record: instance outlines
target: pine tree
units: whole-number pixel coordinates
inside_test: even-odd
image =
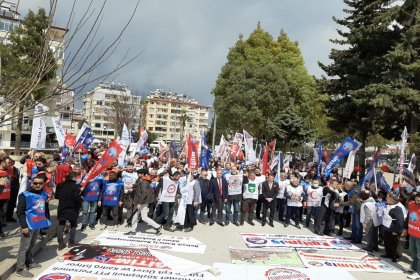
[[[314,79],[307,73],[302,56],[296,42],[290,41],[285,32],[282,31],[277,41],[259,25],[245,41],[242,35],[228,54],[228,62],[223,66],[213,91],[215,98],[214,104],[217,116],[217,127],[224,127],[227,133],[232,132],[246,130],[258,139],[268,139],[274,137],[283,139],[294,144],[310,137],[315,117],[319,112],[319,108],[310,104],[316,103],[317,95],[315,89]],[[285,120],[285,116],[294,115],[294,121]]]
[[[389,1],[381,0],[343,0],[349,8],[344,10],[348,15],[345,19],[334,19],[335,22],[346,28],[337,32],[343,39],[330,40],[346,49],[331,49],[330,58],[334,61],[329,65],[320,63],[320,67],[324,70],[331,79],[323,81],[324,90],[330,98],[326,101],[326,111],[331,118],[329,125],[336,131],[346,130],[362,143],[361,156],[362,176],[364,175],[365,161],[365,147],[368,136],[379,133],[386,137],[391,136],[384,133],[396,129],[393,122],[384,121],[388,114],[395,109],[400,114],[404,114],[404,108],[395,106],[395,98],[400,98],[402,93],[395,90],[395,86],[388,82],[395,72],[392,63],[387,57],[388,53],[400,42],[402,33],[399,26],[393,22],[398,13],[399,7],[389,7]]]

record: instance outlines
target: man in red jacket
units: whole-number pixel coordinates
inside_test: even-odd
[[[416,193],[415,200],[409,202],[408,207],[409,214],[408,215],[408,223],[409,245],[409,251],[413,261],[411,265],[411,269],[415,272],[407,278],[411,279],[420,279],[420,193]]]

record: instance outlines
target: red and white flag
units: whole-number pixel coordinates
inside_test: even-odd
[[[199,167],[199,145],[199,141],[191,136],[191,133],[188,138],[188,155],[187,160],[189,169],[192,171],[197,171]]]

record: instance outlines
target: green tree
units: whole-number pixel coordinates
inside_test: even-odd
[[[183,109],[179,118],[180,130],[180,145],[183,146],[183,141],[185,130],[186,124],[191,121],[191,119],[188,115],[186,110],[184,109]]]
[[[310,104],[317,104],[318,96],[315,89],[314,79],[308,75],[304,62],[297,43],[290,41],[285,32],[281,31],[279,38],[275,40],[271,35],[263,30],[259,23],[257,28],[245,41],[242,34],[236,44],[230,50],[227,57],[228,61],[222,68],[212,93],[215,98],[214,105],[217,116],[217,127],[227,131],[241,131],[245,129],[257,139],[269,139],[275,137],[282,139],[294,144],[305,139],[309,140],[312,134],[311,128],[319,112],[319,107]],[[221,135],[219,130],[215,135]],[[289,116],[294,116],[292,121]]]
[[[0,89],[0,93],[6,100],[10,100],[17,116],[15,153],[19,155],[22,129],[23,112],[27,106],[34,106],[34,102],[45,96],[50,89],[49,86],[55,75],[56,67],[56,61],[51,50],[49,49],[48,38],[46,32],[50,25],[50,20],[44,9],[39,9],[36,14],[30,10],[25,18],[18,27],[14,28],[10,33],[9,38],[10,44],[2,47],[2,81]]]
[[[344,11],[349,15],[343,19],[333,19],[345,29],[337,31],[342,39],[330,40],[339,45],[348,47],[344,49],[331,49],[330,58],[333,62],[329,65],[320,63],[320,67],[324,70],[331,79],[321,81],[320,86],[329,97],[326,103],[326,110],[330,118],[329,126],[339,132],[347,131],[363,144],[360,149],[361,157],[362,177],[364,173],[365,165],[365,148],[369,135],[374,135],[378,133],[387,138],[400,134],[403,126],[399,125],[395,126],[395,121],[387,121],[388,115],[404,115],[409,112],[410,105],[395,106],[395,101],[399,98],[405,99],[402,91],[398,90],[398,86],[390,82],[391,76],[395,74],[392,63],[387,57],[389,53],[398,43],[401,39],[401,29],[393,21],[397,15],[400,8],[387,6],[390,1],[378,0],[361,1],[357,0],[344,0],[348,7]]]

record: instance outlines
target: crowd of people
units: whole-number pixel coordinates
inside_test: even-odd
[[[137,154],[127,159],[123,166],[113,165],[83,186],[79,183],[101,157],[107,147],[99,146],[90,151],[83,161],[77,153],[62,160],[57,152],[50,161],[42,152],[32,151],[21,159],[22,168],[17,169],[13,160],[4,153],[0,158],[0,238],[7,238],[1,226],[7,222],[18,223],[21,230],[20,248],[17,257],[17,275],[25,277],[33,277],[30,269],[40,267],[33,259],[31,251],[38,238],[47,234],[47,229],[51,227],[50,204],[54,198],[58,201],[57,217],[58,223],[56,232],[59,250],[76,245],[76,230],[85,231],[99,228],[124,231],[126,235],[136,234],[139,222],[144,222],[152,228],[156,234],[161,234],[162,230],[191,232],[198,223],[226,228],[232,225],[240,227],[244,224],[275,227],[282,233],[282,227],[293,225],[300,230],[301,225],[319,235],[341,236],[354,244],[362,244],[364,233],[366,244],[363,249],[369,252],[378,251],[381,244],[386,249],[382,257],[397,262],[401,259],[401,237],[406,235],[406,247],[413,258],[411,279],[419,279],[420,265],[420,193],[415,189],[410,192],[401,184],[398,193],[385,191],[370,183],[360,186],[355,172],[349,180],[343,178],[335,168],[328,178],[318,175],[316,163],[301,162],[269,170],[263,175],[259,164],[247,164],[243,161],[223,161],[217,158],[212,159],[208,168],[190,171],[184,157],[169,159],[152,154],[143,155]],[[344,236],[344,228],[350,228],[348,236]],[[64,233],[68,233],[68,243],[64,237]]]

